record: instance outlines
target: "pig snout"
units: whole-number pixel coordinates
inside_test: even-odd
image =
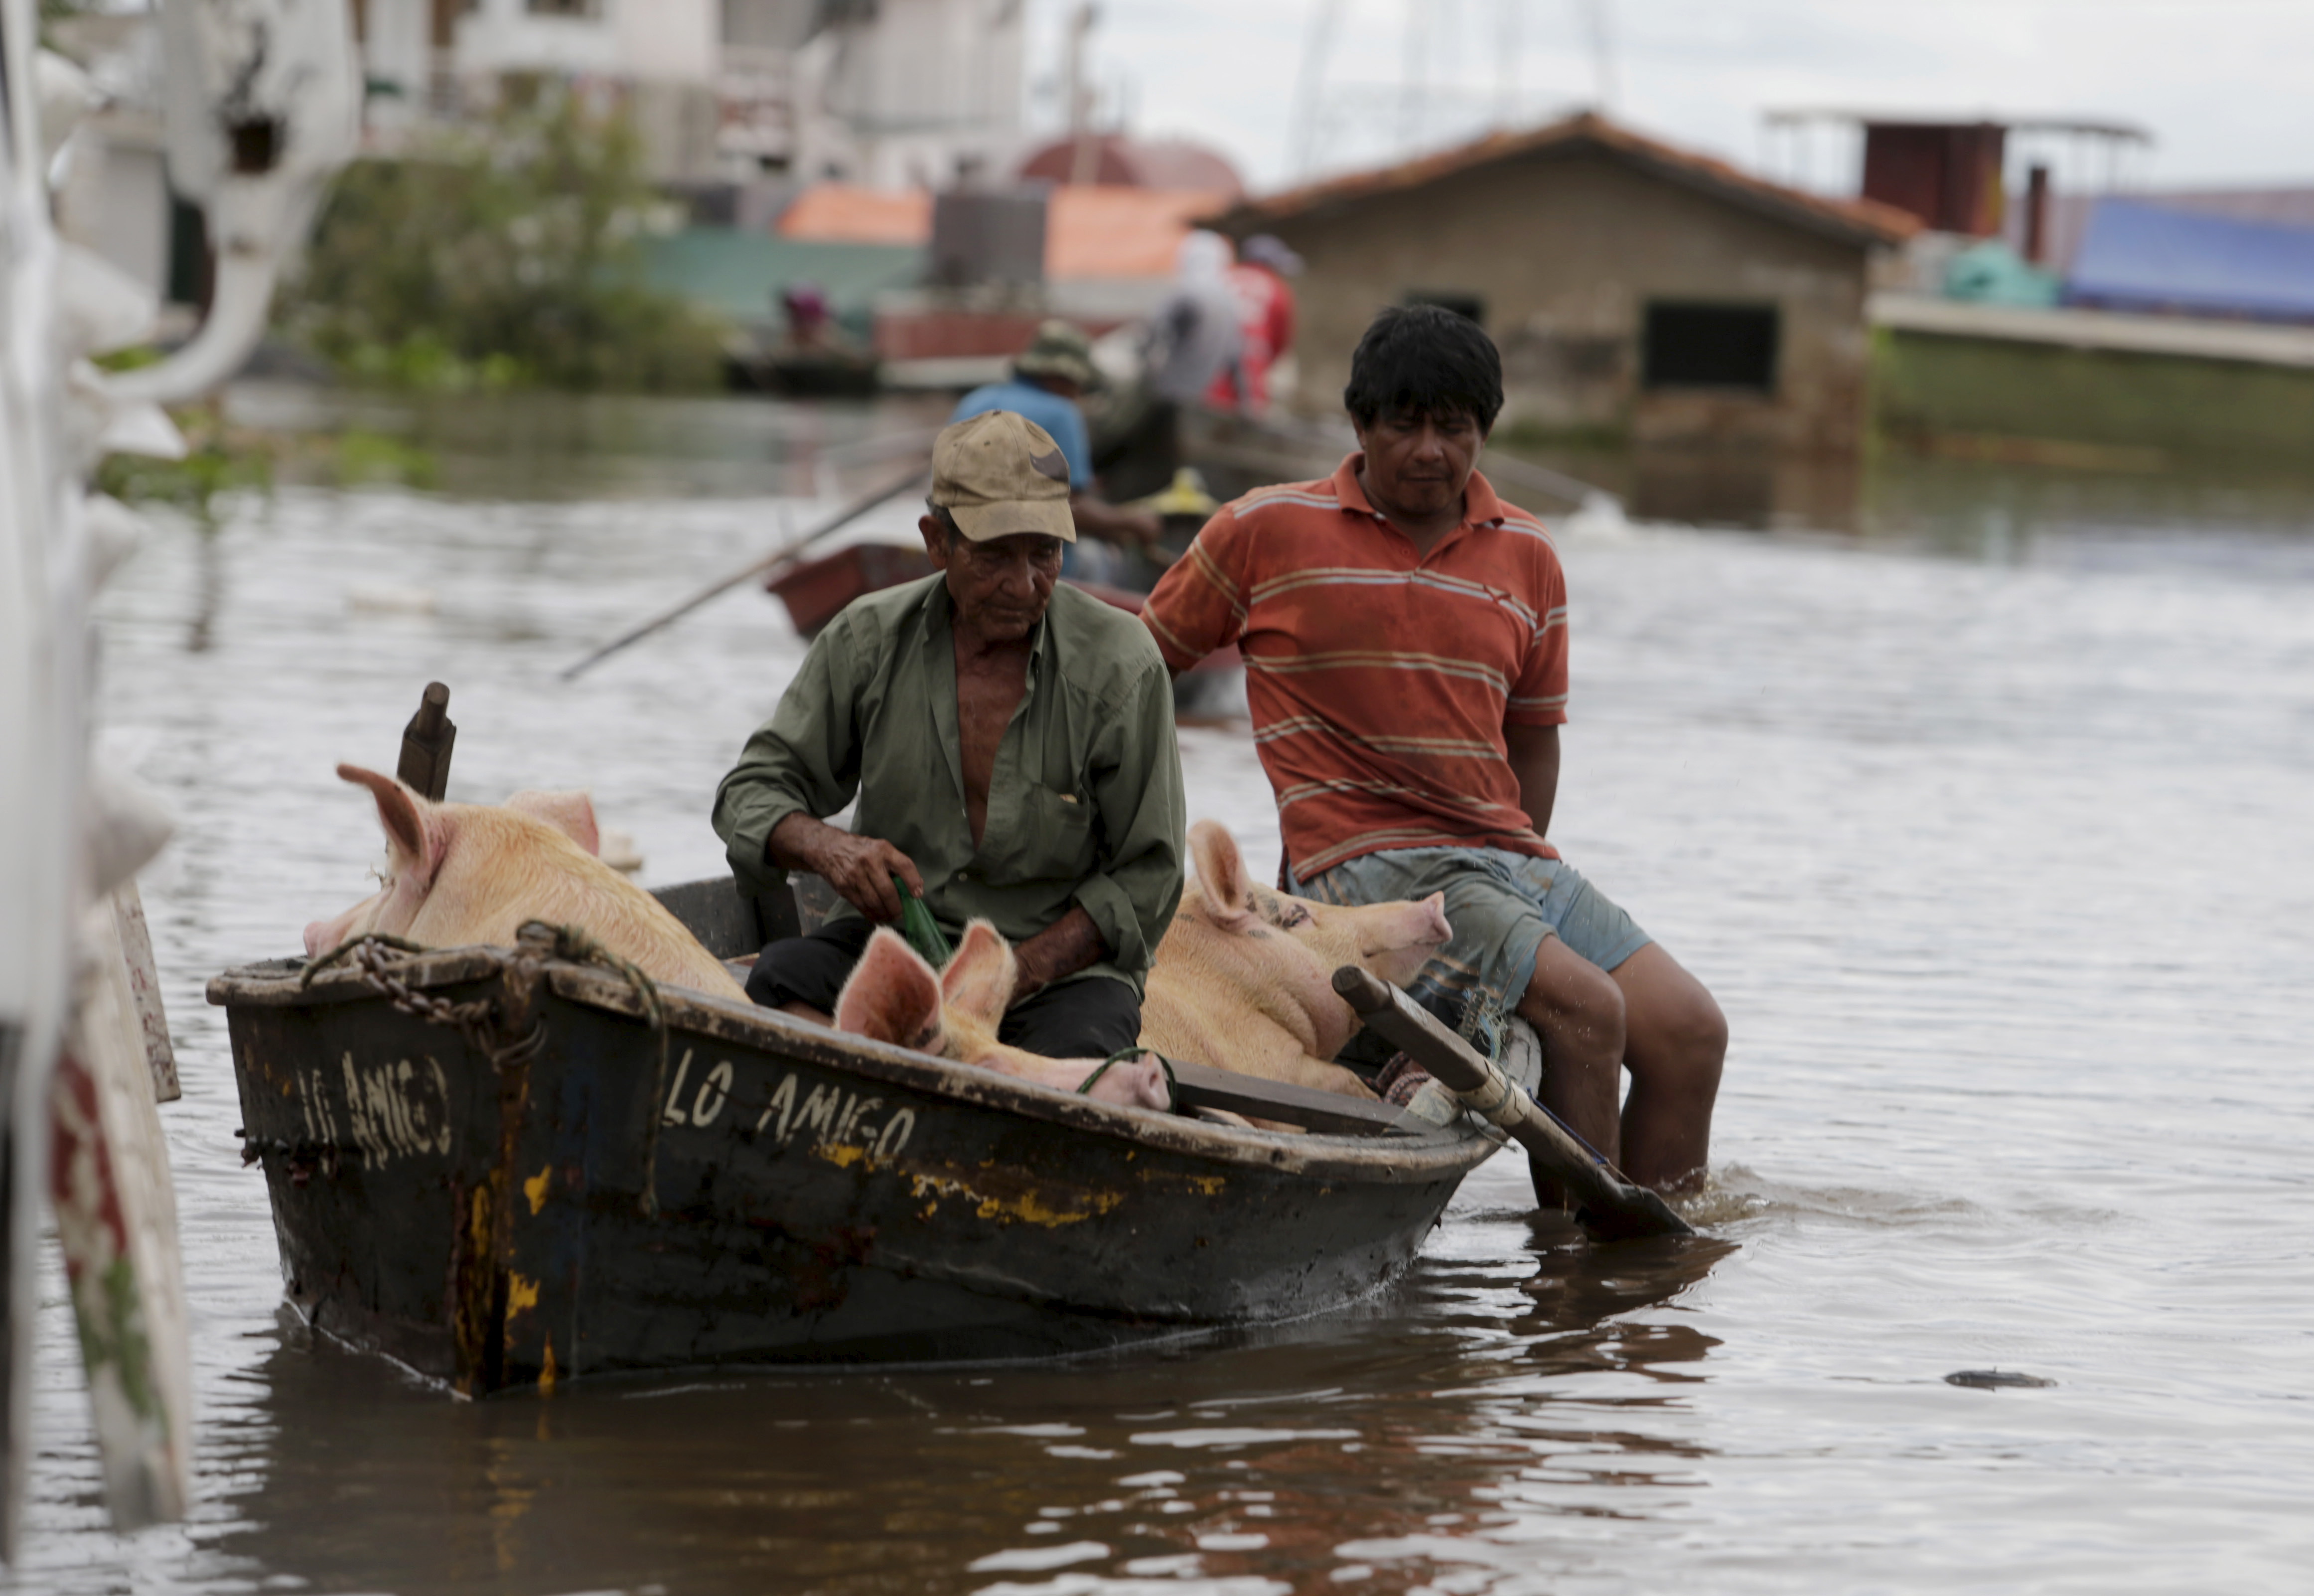
[[[1435,893],[1424,900],[1374,906],[1362,912],[1373,917],[1367,921],[1363,963],[1374,974],[1393,984],[1404,986],[1418,974],[1433,952],[1451,939],[1452,930],[1444,911],[1443,895]]]
[[[1108,1066],[1086,1094],[1096,1100],[1126,1106],[1141,1107],[1166,1112],[1172,1107],[1170,1089],[1162,1067],[1154,1054],[1144,1052],[1129,1060],[1120,1060]]]
[[[1414,939],[1429,946],[1443,946],[1452,939],[1452,930],[1444,910],[1443,893],[1435,893],[1414,906],[1420,912],[1420,924]]]

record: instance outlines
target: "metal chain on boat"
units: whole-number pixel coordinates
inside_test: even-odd
[[[367,984],[398,1010],[425,1021],[455,1029],[499,1071],[531,1063],[545,1045],[548,1032],[543,1018],[520,1036],[509,1035],[495,997],[455,1002],[412,988],[400,973],[411,961],[391,958],[391,954],[419,955],[430,950],[398,937],[375,933],[353,939],[308,962],[299,982],[305,987],[323,969],[343,961],[358,970]],[[646,1215],[656,1215],[656,1159],[668,1070],[669,1036],[663,1002],[652,978],[636,964],[614,952],[580,928],[530,920],[518,928],[517,960],[533,966],[549,958],[599,966],[623,977],[635,994],[644,1022],[654,1034],[655,1057],[646,1123],[640,1205]]]
[[[402,938],[374,934],[356,939],[310,962],[301,976],[300,986],[308,985],[322,969],[342,961],[358,971],[365,983],[399,1010],[429,1023],[455,1029],[499,1071],[530,1062],[547,1039],[543,1021],[520,1036],[509,1035],[502,1024],[499,1003],[491,997],[456,1002],[412,988],[400,973],[411,960],[393,957],[393,954],[414,955],[429,951]]]

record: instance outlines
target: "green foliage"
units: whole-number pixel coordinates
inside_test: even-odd
[[[355,427],[340,434],[335,438],[332,461],[334,479],[340,487],[378,483],[398,483],[419,489],[431,489],[437,483],[438,467],[434,454],[425,447],[384,434]]]
[[[172,461],[136,454],[114,454],[105,456],[95,472],[95,489],[128,503],[162,503],[178,507],[206,526],[215,525],[215,501],[220,494],[243,490],[269,493],[274,481],[274,461],[269,445],[252,437],[229,435],[214,407],[193,406],[172,412],[189,445],[185,459]]]
[[[718,329],[683,304],[644,285],[638,246],[657,198],[642,177],[638,140],[624,119],[596,117],[569,93],[542,90],[525,103],[508,105],[483,128],[441,133],[400,159],[362,161],[342,173],[323,214],[302,274],[277,308],[290,331],[353,378],[441,392],[540,385],[568,388],[676,389],[710,386],[718,375]]]

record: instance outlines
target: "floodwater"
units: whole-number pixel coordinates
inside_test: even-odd
[[[518,786],[591,786],[606,824],[633,833],[655,883],[717,869],[709,794],[800,652],[773,605],[743,591],[567,685],[554,673],[598,639],[767,544],[838,489],[814,454],[913,418],[755,407],[649,410],[589,436],[671,439],[663,450],[534,455],[530,487],[446,456],[438,494],[294,487],[232,507],[219,532],[163,531],[105,597],[105,743],[176,806],[182,830],[145,882],[187,1094],[164,1110],[181,1209],[201,1418],[193,1521],[119,1539],[105,1529],[60,1285],[49,1285],[24,1588],[44,1592],[2302,1592],[2314,1572],[2314,498],[2168,492],[2009,471],[1940,479],[1872,504],[1869,535],[1809,538],[1647,526],[1568,531],[1577,676],[1556,840],[1716,991],[1735,1029],[1700,1242],[1598,1248],[1530,1212],[1524,1167],[1506,1153],[1471,1178],[1403,1285],[1345,1312],[1257,1336],[1215,1335],[1058,1365],[673,1378],[469,1405],[305,1334],[285,1313],[261,1176],[240,1166],[225,1030],[200,987],[227,963],[296,951],[304,921],[361,896],[378,841],[369,803],[331,774],[339,759],[390,766],[421,683],[447,680],[460,731],[452,796],[493,801]],[[1257,859],[1276,849],[1267,791],[1241,730],[1191,727],[1183,737],[1194,813],[1223,818]],[[1969,1389],[1946,1376],[1998,1368],[2052,1384]]]

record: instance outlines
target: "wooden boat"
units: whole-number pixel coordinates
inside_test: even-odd
[[[393,954],[373,945],[354,963],[304,976],[299,960],[252,965],[214,978],[208,999],[226,1009],[243,1115],[243,1158],[264,1169],[290,1300],[319,1329],[473,1395],[553,1385],[575,1377],[687,1366],[1017,1358],[1085,1350],[1204,1326],[1293,1319],[1368,1293],[1407,1266],[1462,1178],[1498,1144],[1468,1119],[1438,1129],[1376,1105],[1182,1065],[1177,1107],[1219,1107],[1306,1125],[1305,1133],[1258,1130],[1100,1102],[826,1029],[749,1005],[670,989],[649,1000],[626,977],[530,927],[522,947]],[[793,899],[748,904],[726,878],[665,890],[661,899],[720,956],[751,950],[796,925]]]

